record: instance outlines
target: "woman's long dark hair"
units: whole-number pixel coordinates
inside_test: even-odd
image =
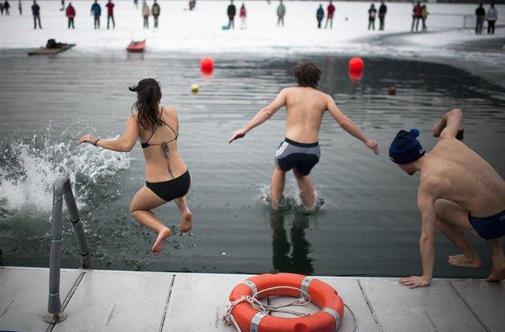
[[[137,101],[131,107],[138,111],[138,122],[143,128],[148,129],[155,130],[156,127],[162,125],[162,121],[160,117],[158,106],[162,96],[160,86],[158,82],[151,78],[140,80],[137,85],[129,88],[130,91],[137,92]]]

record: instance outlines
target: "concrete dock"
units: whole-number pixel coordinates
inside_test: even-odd
[[[247,275],[176,273],[62,269],[60,293],[64,311],[69,317],[58,325],[46,324],[42,317],[47,313],[49,270],[44,268],[0,267],[0,331],[145,331],[176,332],[234,331],[234,328],[225,325],[221,318],[231,290],[237,283],[247,278]],[[357,331],[425,331],[452,332],[505,331],[505,283],[495,284],[480,280],[435,279],[431,287],[412,290],[399,285],[396,278],[339,277],[316,277],[332,285],[354,313],[358,324]],[[353,318],[346,309],[343,322],[339,331],[350,332],[354,326]]]

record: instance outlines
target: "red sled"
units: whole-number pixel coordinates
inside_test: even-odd
[[[127,51],[132,52],[143,52],[145,48],[146,42],[146,40],[141,40],[143,41],[132,41],[127,48]]]

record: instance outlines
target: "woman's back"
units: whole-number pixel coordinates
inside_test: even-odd
[[[139,137],[142,144],[145,161],[145,166],[146,180],[150,182],[160,182],[170,180],[178,177],[187,171],[187,166],[181,158],[177,150],[177,140],[179,133],[179,124],[175,107],[160,107],[160,119],[162,124],[153,129],[147,129],[138,124],[139,128]]]

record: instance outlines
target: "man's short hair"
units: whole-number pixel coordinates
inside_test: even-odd
[[[302,63],[294,66],[292,70],[296,80],[299,85],[303,87],[309,87],[316,88],[321,75],[321,71],[315,64],[311,63]]]

